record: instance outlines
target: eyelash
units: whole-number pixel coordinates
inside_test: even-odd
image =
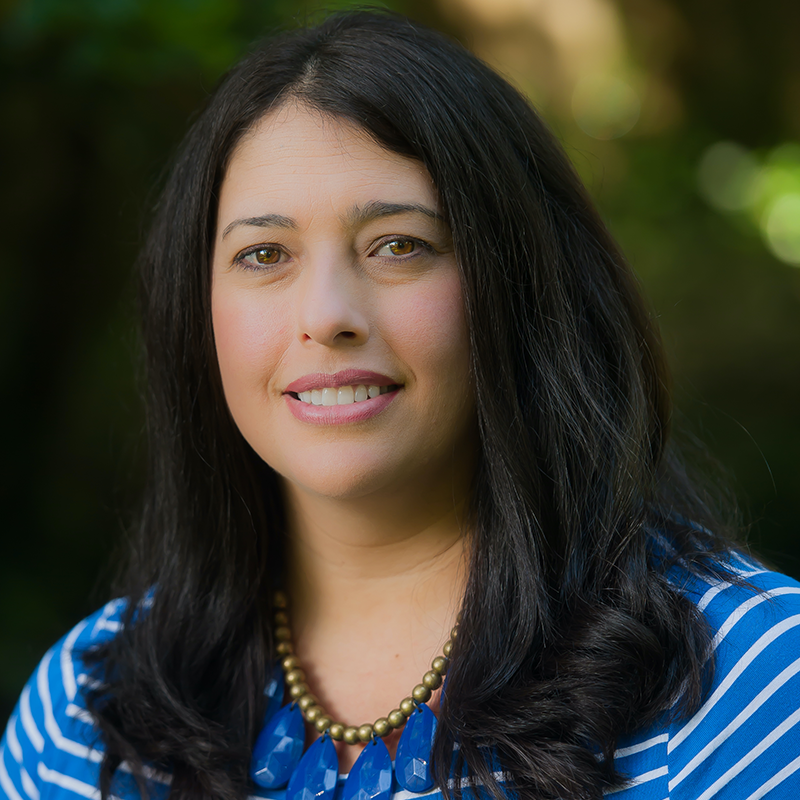
[[[409,236],[392,236],[385,238],[374,246],[370,253],[372,255],[382,248],[395,242],[411,242],[418,246],[418,249],[408,255],[376,256],[375,257],[391,259],[408,260],[419,256],[423,254],[431,255],[435,253],[434,247],[429,243],[421,239]]]
[[[407,261],[424,254],[431,255],[435,253],[435,248],[429,243],[416,237],[404,236],[389,236],[374,245],[369,256],[390,260]],[[281,256],[285,256],[287,252],[279,245],[261,244],[245,249],[234,257],[234,264],[246,270],[257,272],[264,271],[283,262],[279,261],[272,264],[265,264],[259,265],[246,261],[248,257],[262,251],[275,251]],[[372,256],[379,250],[394,242],[410,242],[416,244],[418,249],[408,255],[382,256]]]
[[[285,251],[278,245],[261,244],[246,249],[237,254],[234,259],[234,265],[238,266],[246,270],[257,272],[265,270],[270,267],[277,266],[278,262],[274,264],[257,264],[248,262],[246,259],[250,256],[262,251],[276,251],[281,256],[285,255]]]

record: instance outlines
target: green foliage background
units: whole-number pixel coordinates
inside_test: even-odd
[[[0,720],[9,712],[23,683],[47,647],[106,598],[112,551],[124,536],[140,485],[142,415],[137,385],[138,362],[131,269],[160,177],[184,130],[222,72],[260,35],[316,12],[319,4],[272,0],[21,0],[0,4],[0,92],[3,187],[0,246],[0,372],[3,382],[3,526],[0,562]],[[800,138],[800,62],[795,51],[800,22],[797,4],[662,0],[682,17],[691,34],[672,73],[687,112],[682,123],[659,136],[620,138],[613,151],[566,129],[567,147],[636,268],[661,322],[675,368],[677,397],[687,426],[707,442],[724,466],[746,512],[753,544],[784,570],[800,576],[796,532],[800,506],[800,423],[800,269],[776,261],[744,217],[716,212],[697,194],[696,167],[703,150],[718,140],[733,139],[758,152]],[[470,34],[432,2],[398,0],[387,5],[470,42]],[[650,43],[637,22],[645,2],[619,2],[637,57],[648,60]]]

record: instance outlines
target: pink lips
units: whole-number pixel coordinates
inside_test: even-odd
[[[384,375],[369,371],[348,369],[333,374],[321,373],[309,374],[292,382],[285,388],[284,393],[299,393],[305,391],[329,387],[336,388],[351,385],[355,386],[360,384],[367,385],[388,386],[397,382]]]
[[[371,385],[380,387],[394,385],[398,382],[385,375],[365,370],[347,369],[334,374],[320,373],[306,375],[287,385],[283,395],[293,415],[300,421],[320,425],[332,425],[354,423],[366,420],[382,412],[398,395],[399,388],[373,398],[340,406],[317,406],[302,402],[295,395],[301,392],[330,387],[335,388],[343,386]]]

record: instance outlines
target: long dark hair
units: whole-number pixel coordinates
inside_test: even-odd
[[[491,747],[519,798],[597,798],[618,780],[612,757],[619,736],[657,720],[671,705],[676,715],[696,709],[703,691],[708,640],[701,616],[664,576],[669,563],[705,574],[721,574],[719,525],[667,442],[672,412],[660,340],[633,276],[553,135],[517,91],[459,45],[404,18],[374,11],[332,15],[322,25],[271,38],[228,73],[189,133],[164,190],[141,261],[143,332],[147,352],[149,484],[123,591],[129,602],[125,629],[109,645],[87,656],[103,684],[89,698],[106,745],[100,784],[106,798],[121,761],[169,769],[174,798],[242,799],[248,788],[247,765],[263,711],[262,689],[272,656],[269,587],[281,561],[282,510],[275,477],[248,447],[230,418],[221,389],[210,321],[210,256],[218,190],[236,142],[267,112],[290,98],[357,124],[388,150],[420,160],[433,178],[453,234],[467,309],[481,451],[472,494],[469,579],[435,746],[435,779],[447,795],[450,770],[467,773],[500,797],[486,749]]]

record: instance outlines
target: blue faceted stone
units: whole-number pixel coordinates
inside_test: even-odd
[[[391,791],[392,781],[392,762],[385,744],[381,739],[375,738],[364,748],[347,778],[343,789],[342,800],[388,800]]]
[[[336,788],[338,777],[338,761],[336,751],[332,741],[326,733],[312,745],[302,758],[290,779],[286,794],[286,800],[332,800]]]
[[[275,666],[264,690],[264,694],[267,699],[267,707],[264,715],[263,726],[267,723],[278,710],[281,706],[285,690],[284,672],[279,661]]]
[[[395,769],[398,782],[404,789],[417,793],[429,790],[434,785],[430,769],[432,745],[437,724],[437,718],[425,703],[419,705],[407,721],[399,742],[395,762]]]
[[[270,720],[259,735],[254,746],[250,770],[251,776],[255,783],[265,789],[282,788],[287,782],[300,761],[304,745],[305,731],[302,714],[296,704],[292,703],[279,710]]]

